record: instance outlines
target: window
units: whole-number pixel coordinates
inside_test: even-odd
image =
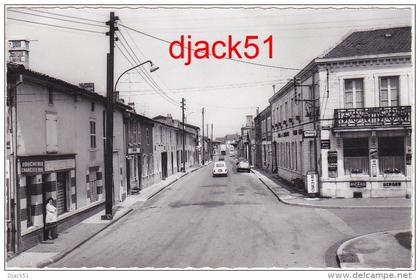
[[[405,153],[404,149],[405,145],[404,141],[404,137],[380,137],[378,140],[378,148],[379,166],[380,174],[396,174],[405,173],[405,161],[404,157]]]
[[[54,98],[53,91],[52,89],[48,89],[48,96],[49,104],[52,105],[54,104]]]
[[[268,117],[267,120],[267,131],[270,132],[271,130],[271,117]]]
[[[288,104],[286,101],[285,103],[284,112],[285,110],[284,120],[288,121],[288,115],[289,117],[288,110]]]
[[[380,106],[386,107],[387,106],[398,106],[399,104],[399,79],[398,75],[393,77],[382,77],[379,79],[380,101]]]
[[[283,105],[280,105],[279,114],[279,118],[280,124],[282,121],[283,117],[282,113],[283,115]]]
[[[345,81],[344,103],[344,108],[362,108],[364,105],[364,96],[363,79],[349,79]]]
[[[355,174],[369,174],[369,159],[368,142],[368,138],[343,138],[343,145],[344,165],[345,173],[346,175]]]
[[[58,125],[58,119],[57,114],[53,113],[46,113],[46,149],[47,153],[53,153],[58,151],[58,131],[57,133]]]
[[[95,121],[90,121],[90,148],[95,149],[96,147],[96,125]]]
[[[152,142],[151,141],[149,135],[149,128],[146,128],[146,141],[148,145]]]
[[[95,108],[95,104],[93,101],[91,104],[91,111],[94,112]]]

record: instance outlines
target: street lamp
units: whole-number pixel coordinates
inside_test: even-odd
[[[116,89],[119,81],[122,76],[128,72],[147,63],[150,63],[150,72],[153,72],[159,69],[159,67],[155,66],[151,60],[148,60],[142,63],[128,69],[121,74],[118,78],[113,88],[112,86],[113,82],[113,65],[110,65],[112,60],[110,59],[111,55],[108,54],[108,67],[111,71],[107,71],[108,75],[107,94],[106,119],[106,140],[104,160],[105,160],[105,204],[105,214],[100,217],[104,220],[111,220],[113,217],[113,210],[112,212],[113,204],[113,129],[113,109],[115,101],[116,93],[117,93]]]
[[[159,67],[153,64],[154,63],[150,60],[148,60],[140,64],[130,68],[125,71],[118,77],[114,87],[114,92],[116,92],[116,88],[119,81],[122,76],[128,72],[143,65],[147,63],[150,63],[150,72],[153,72],[159,69]]]

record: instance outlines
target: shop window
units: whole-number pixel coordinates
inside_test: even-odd
[[[380,91],[380,106],[386,107],[387,106],[398,106],[399,100],[399,79],[398,75],[393,77],[381,77],[379,81]]]
[[[404,141],[404,137],[380,137],[378,140],[378,145],[379,167],[380,173],[385,175],[390,174],[405,174],[405,162],[404,153],[405,155],[404,146],[405,148]]]
[[[343,141],[344,170],[346,175],[357,174],[369,174],[369,161],[368,142],[368,138],[345,138]]]
[[[28,228],[32,226],[33,226],[33,213],[31,205],[32,194],[31,193],[31,186],[32,182],[34,179],[35,178],[31,176],[27,176],[26,179],[26,210],[27,222],[27,226]]]
[[[69,194],[69,189],[68,184],[69,186],[68,177],[68,172],[58,172],[57,175],[57,183],[56,188],[57,186],[56,193],[57,197],[56,201],[57,211],[58,215],[62,214],[68,211],[69,207],[68,208]]]
[[[363,79],[347,79],[343,82],[345,83],[344,100],[344,107],[347,108],[362,108],[364,105],[364,96]]]

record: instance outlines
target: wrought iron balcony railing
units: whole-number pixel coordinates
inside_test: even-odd
[[[334,114],[334,128],[352,128],[375,127],[409,126],[411,126],[411,106],[393,106],[389,107],[377,107],[361,108],[339,109],[335,109]]]

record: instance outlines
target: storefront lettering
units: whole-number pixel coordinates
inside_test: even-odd
[[[401,187],[401,182],[384,182],[383,185],[383,187]]]

